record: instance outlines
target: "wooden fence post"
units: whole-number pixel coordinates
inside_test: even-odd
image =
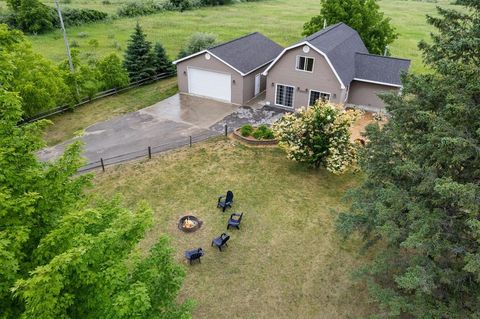
[[[228,136],[228,127],[226,123],[224,126],[225,132],[225,136]]]
[[[192,147],[192,136],[189,136],[189,146]]]
[[[104,171],[105,173],[105,167],[104,162],[102,157],[100,160],[103,173]]]
[[[151,159],[152,157],[151,147],[149,145],[148,147],[148,158]]]

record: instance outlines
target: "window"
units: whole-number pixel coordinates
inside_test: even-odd
[[[275,104],[281,106],[289,107],[293,107],[293,103],[294,87],[278,84],[277,83],[276,90],[276,99]]]
[[[309,106],[313,106],[317,101],[317,100],[328,101],[330,100],[330,93],[327,93],[316,91],[311,90],[310,93]]]
[[[297,59],[297,64],[296,69],[298,70],[310,72],[313,72],[314,60],[314,58],[305,57],[301,56],[298,56]]]

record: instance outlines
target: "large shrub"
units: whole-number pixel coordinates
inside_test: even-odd
[[[122,62],[118,56],[114,52],[100,60],[97,64],[97,68],[99,72],[100,79],[102,83],[101,85],[101,89],[106,90],[114,88],[120,88],[125,86],[129,83],[129,79],[128,74],[123,67]]]
[[[206,33],[194,33],[190,38],[184,47],[183,47],[178,56],[179,59],[201,51],[210,48],[216,44],[216,36],[212,34]]]
[[[359,115],[357,111],[350,110],[345,111],[332,104],[320,101],[310,108],[300,110],[299,112],[285,115],[273,125],[274,136],[279,139],[279,146],[286,151],[289,159],[307,164],[317,168],[322,166],[332,173],[340,173],[344,172],[356,162],[356,153],[354,144],[350,140],[350,128]]]

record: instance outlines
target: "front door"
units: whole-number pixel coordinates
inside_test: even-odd
[[[261,74],[257,74],[255,77],[255,92],[254,94],[255,96],[259,94],[260,93],[261,85]]]

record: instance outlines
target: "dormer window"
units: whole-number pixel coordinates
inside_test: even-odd
[[[296,67],[296,69],[300,71],[313,72],[314,62],[314,58],[307,57],[301,56],[297,56]]]

